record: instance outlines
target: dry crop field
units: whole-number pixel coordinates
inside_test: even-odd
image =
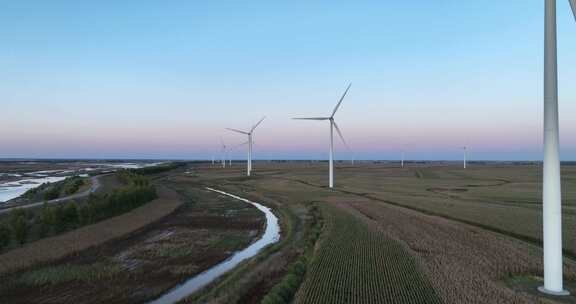
[[[387,164],[362,164],[355,166],[340,163],[336,171],[336,189],[327,189],[327,164],[285,163],[256,163],[256,176],[250,179],[242,177],[242,167],[224,169],[206,166],[197,169],[196,174],[208,182],[227,183],[230,191],[276,201],[286,205],[303,205],[315,203],[321,205],[326,222],[304,280],[294,298],[296,303],[412,303],[420,301],[451,303],[486,303],[486,299],[491,299],[491,303],[540,303],[544,298],[530,289],[511,287],[506,282],[523,278],[537,285],[542,273],[540,190],[541,170],[537,165],[472,165],[468,170],[445,164],[410,164],[405,168]],[[564,166],[564,192],[565,273],[568,286],[572,288],[576,273],[573,260],[576,193],[576,166]],[[413,284],[407,287],[403,282],[408,280],[396,273],[403,273]],[[564,302],[574,303],[574,298],[567,298]],[[397,270],[387,264],[399,265]]]
[[[532,242],[541,242],[541,168],[536,165],[472,165],[465,170],[458,166],[414,164],[409,164],[404,168],[394,165],[363,164],[355,167],[341,164],[336,177],[336,192],[355,196],[400,206],[474,225],[497,232],[506,234]],[[576,209],[576,166],[563,166],[563,215],[564,249],[571,254],[576,254]],[[295,181],[321,189],[327,184],[327,169],[319,165],[312,167],[298,165],[299,169],[288,166],[279,169],[265,168],[261,174]]]

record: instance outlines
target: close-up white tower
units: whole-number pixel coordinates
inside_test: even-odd
[[[556,15],[557,9],[556,0],[545,0],[544,79],[544,136],[543,185],[543,232],[544,254],[544,286],[538,288],[541,292],[554,295],[568,295],[569,293],[564,289],[563,282],[562,228],[561,166],[559,152],[559,145],[558,76],[557,45],[557,26]],[[576,19],[576,0],[570,0],[573,13]]]

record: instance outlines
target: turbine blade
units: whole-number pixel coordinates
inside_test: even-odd
[[[351,86],[351,82],[340,99],[338,103],[334,109],[332,114],[331,117],[335,117],[334,116],[338,110],[341,105],[341,104],[348,92]]]
[[[316,117],[312,118],[292,118],[295,120],[328,120],[331,118],[327,117]]]
[[[256,125],[255,124],[251,130],[252,133],[266,118],[266,116],[264,116]]]
[[[239,130],[230,128],[225,128],[228,130],[234,132],[243,134],[248,135],[249,135],[249,133],[244,131]]]
[[[340,129],[335,121],[333,123],[336,130],[339,136],[343,143],[349,151],[350,150],[351,150],[344,137]]]
[[[574,16],[575,20],[576,18],[576,0],[570,0],[570,5],[572,9]]]

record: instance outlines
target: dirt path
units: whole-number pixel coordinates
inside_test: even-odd
[[[160,185],[157,189],[159,198],[127,213],[113,218],[108,219],[92,225],[86,226],[64,234],[27,244],[24,247],[12,250],[4,254],[0,255],[0,274],[12,272],[24,268],[29,267],[37,263],[42,263],[56,260],[91,247],[96,246],[128,234],[158,220],[174,211],[183,203],[177,193]]]

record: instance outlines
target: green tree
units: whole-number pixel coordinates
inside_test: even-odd
[[[76,193],[84,183],[83,179],[77,176],[67,179],[64,188],[64,192],[66,195],[70,195]]]
[[[3,223],[0,223],[0,250],[1,250],[10,244],[11,238],[11,232],[9,228]]]
[[[53,225],[54,229],[57,233],[65,231],[67,227],[65,219],[65,214],[64,207],[61,205],[57,205],[57,206],[53,208]]]
[[[26,212],[21,209],[16,209],[12,211],[10,221],[11,227],[15,240],[21,245],[25,243],[27,239],[30,228],[26,218]]]
[[[44,202],[41,213],[40,214],[37,218],[37,221],[39,225],[39,233],[40,237],[43,237],[49,234],[51,230],[51,228],[54,224],[54,215],[53,208],[49,206],[46,202]]]
[[[64,208],[63,213],[64,217],[64,221],[67,228],[70,227],[75,227],[78,223],[79,221],[78,210],[77,206],[75,202],[71,202],[73,203],[67,204]]]
[[[57,185],[54,185],[50,187],[49,187],[44,194],[44,200],[50,200],[57,199],[60,195],[61,188]]]

